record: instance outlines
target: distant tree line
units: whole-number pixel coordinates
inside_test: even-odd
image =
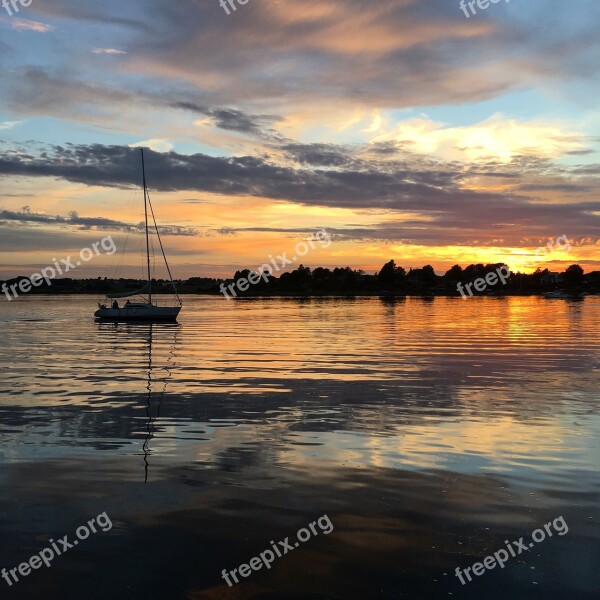
[[[390,260],[376,274],[367,274],[363,271],[345,267],[328,268],[318,267],[313,269],[301,265],[296,269],[277,276],[271,275],[266,276],[243,292],[238,291],[236,296],[323,296],[328,295],[345,296],[368,295],[398,296],[407,295],[459,295],[456,284],[472,282],[499,268],[504,263],[484,264],[472,264],[464,268],[456,264],[442,275],[437,275],[431,265],[407,270]],[[549,290],[560,289],[576,292],[600,293],[600,270],[585,274],[580,265],[574,264],[561,273],[552,273],[546,269],[539,269],[530,274],[512,273],[506,284],[487,289],[485,293],[519,295],[538,294]],[[29,293],[62,294],[96,294],[117,293],[140,287],[144,281],[124,278],[112,279],[98,277],[93,279],[54,279],[51,286],[42,285]],[[248,277],[250,270],[237,270],[232,278],[225,279],[194,277],[176,282],[180,294],[219,294],[221,284],[227,285]],[[154,279],[153,284],[153,293],[171,293],[170,283],[162,279]],[[18,283],[22,276],[5,282],[9,285]]]

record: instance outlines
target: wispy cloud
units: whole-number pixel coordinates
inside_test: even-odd
[[[137,142],[129,145],[129,147],[134,148],[149,148],[154,151],[163,153],[172,151],[174,147],[173,144],[163,139],[148,139],[148,140]]]
[[[79,230],[97,230],[122,231],[126,232],[133,231],[145,231],[144,223],[128,223],[102,217],[82,217],[75,211],[71,211],[67,217],[56,215],[49,215],[44,213],[32,211],[29,206],[25,206],[19,211],[0,209],[0,227],[5,227],[11,223],[20,224],[71,226]],[[195,228],[176,225],[165,225],[160,227],[162,235],[175,236],[197,236],[199,231]]]
[[[45,33],[53,30],[54,28],[50,25],[43,23],[35,21],[25,19],[15,18],[11,18],[9,22],[12,28],[18,30],[32,31],[40,33]]]
[[[5,130],[12,129],[22,123],[22,121],[6,121],[4,122],[0,122],[0,130]]]
[[[111,48],[93,48],[92,51],[95,54],[121,55],[127,54],[127,52],[125,51],[120,50]]]

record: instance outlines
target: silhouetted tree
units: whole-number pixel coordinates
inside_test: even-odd
[[[342,268],[335,268],[333,272],[334,279],[338,282],[347,285],[352,285],[356,283],[357,279],[357,272],[353,271],[350,267],[346,267]]]
[[[472,281],[477,278],[485,276],[486,270],[483,264],[479,263],[480,264],[472,264],[466,267],[463,272],[465,282],[466,281]]]
[[[397,267],[394,260],[391,260],[384,265],[378,275],[378,281],[381,286],[394,286],[402,284],[406,275],[406,271],[401,267]]]
[[[300,265],[297,269],[291,272],[283,273],[280,278],[280,281],[283,286],[288,286],[295,288],[306,286],[311,283],[311,268]]]
[[[444,274],[444,278],[448,281],[462,281],[463,273],[463,268],[459,265],[455,265]]]
[[[427,286],[435,286],[437,282],[437,277],[432,266],[430,265],[425,265],[421,270],[421,275],[422,279]]]
[[[237,282],[238,280],[243,278],[247,278],[251,270],[247,269],[243,269],[245,270],[239,271],[239,270],[235,272],[233,280]]]
[[[566,283],[570,285],[576,285],[580,284],[583,280],[584,270],[577,264],[569,266],[563,274],[563,277]]]
[[[330,269],[321,267],[317,267],[313,272],[313,278],[314,280],[321,279],[325,279],[331,277],[331,273]]]

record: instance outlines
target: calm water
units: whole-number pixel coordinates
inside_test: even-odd
[[[221,298],[187,297],[178,326],[94,324],[95,297],[34,297],[0,304],[3,339],[0,348],[0,567],[13,569],[49,544],[105,511],[113,523],[111,531],[99,532],[10,587],[0,578],[2,598],[89,599],[153,599],[486,598],[597,598],[600,593],[600,475],[599,363],[600,297],[578,302],[532,298],[445,299],[386,302],[377,299],[259,300],[228,302]],[[453,571],[470,565],[560,516],[568,523],[568,534],[554,535],[462,587]],[[315,536],[230,589],[220,575],[270,548],[270,540],[296,539],[296,532],[327,513],[335,530]]]

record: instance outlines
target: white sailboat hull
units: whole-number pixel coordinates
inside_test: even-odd
[[[107,321],[132,321],[155,322],[175,322],[182,307],[160,307],[147,304],[143,305],[136,305],[126,306],[122,308],[101,308],[94,313],[96,319]]]

